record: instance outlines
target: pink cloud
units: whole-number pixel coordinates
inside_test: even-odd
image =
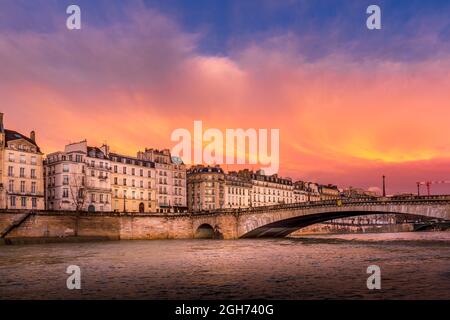
[[[288,35],[269,39],[262,43],[235,48],[229,57],[210,56],[199,52],[198,42],[202,35],[185,33],[169,19],[154,11],[129,11],[129,25],[115,24],[101,29],[90,26],[77,33],[61,30],[54,33],[4,33],[0,39],[0,93],[8,127],[26,132],[36,128],[43,150],[49,152],[62,148],[65,143],[86,138],[94,143],[108,142],[117,151],[131,153],[148,146],[171,147],[170,132],[180,127],[191,129],[194,120],[203,120],[206,127],[229,128],[279,128],[281,133],[281,174],[344,185],[376,186],[382,173],[392,175],[392,190],[414,190],[414,181],[430,178],[446,179],[450,153],[448,129],[450,92],[449,57],[417,63],[389,63],[381,61],[354,61],[349,57],[336,54],[309,62],[298,53],[295,37]]]

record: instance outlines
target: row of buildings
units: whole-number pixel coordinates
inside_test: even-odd
[[[88,146],[87,140],[66,145],[63,151],[55,152],[44,156],[36,142],[36,135],[33,130],[28,137],[13,130],[3,129],[3,113],[0,114],[0,209],[20,209],[109,212],[170,212],[197,211],[232,208],[244,208],[289,203],[335,199],[341,197],[337,186],[300,181],[294,182],[288,178],[281,178],[276,175],[268,176],[261,171],[241,170],[226,173],[220,166],[194,166],[188,169],[181,159],[172,157],[169,150],[144,149],[133,156],[124,155],[112,152],[106,144],[99,147]]]

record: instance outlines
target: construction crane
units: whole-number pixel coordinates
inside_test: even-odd
[[[436,184],[450,184],[450,180],[442,180],[438,181],[429,181],[417,182],[417,195],[420,196],[420,187],[423,185],[427,187],[427,193],[428,197],[430,195],[430,191],[431,185]]]

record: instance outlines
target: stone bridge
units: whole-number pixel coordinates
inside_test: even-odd
[[[433,218],[437,220],[450,220],[450,196],[432,196],[412,197],[404,198],[355,199],[349,200],[338,200],[291,204],[234,210],[221,210],[210,212],[195,213],[191,214],[194,237],[199,238],[217,237],[227,239],[269,237],[284,237],[301,228],[314,224],[340,218],[373,214],[405,214]]]
[[[338,200],[270,206],[237,210],[218,210],[210,212],[157,214],[159,213],[128,213],[108,212],[102,213],[41,211],[31,212],[11,211],[0,211],[0,242],[7,243],[26,238],[39,239],[48,239],[65,241],[65,238],[100,238],[116,240],[137,239],[180,239],[203,238],[221,238],[228,239],[270,237],[283,237],[299,229],[313,224],[346,217],[374,214],[405,214],[432,218],[436,220],[450,221],[450,196],[436,196],[432,197],[410,197],[402,199],[391,198]]]

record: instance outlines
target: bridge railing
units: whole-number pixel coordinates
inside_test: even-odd
[[[404,196],[382,197],[377,198],[373,197],[361,198],[339,198],[328,200],[314,201],[297,203],[281,204],[244,208],[233,208],[219,209],[207,211],[196,212],[195,215],[226,214],[254,213],[281,210],[302,209],[306,208],[354,206],[365,205],[378,205],[382,204],[386,205],[391,204],[413,204],[450,203],[450,195],[438,195],[436,196]]]

